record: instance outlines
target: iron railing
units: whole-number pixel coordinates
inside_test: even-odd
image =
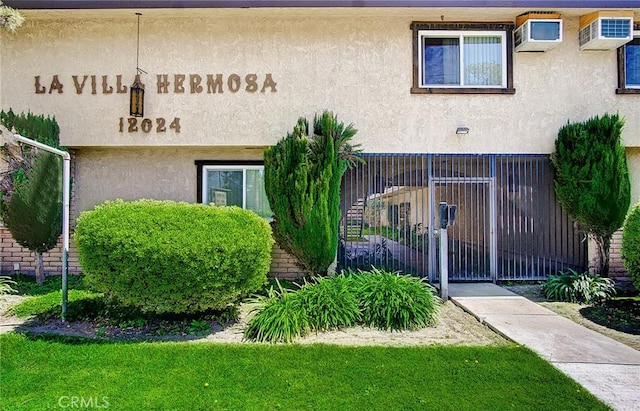
[[[396,270],[436,280],[439,266],[436,208],[441,201],[457,205],[456,224],[448,228],[450,281],[538,280],[567,269],[585,270],[587,266],[587,245],[584,234],[571,220],[558,203],[554,195],[552,171],[548,155],[377,154],[365,154],[365,162],[346,172],[342,185],[342,212],[340,248],[338,262],[340,267],[368,269],[373,266]]]

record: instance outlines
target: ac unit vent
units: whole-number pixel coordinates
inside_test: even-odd
[[[562,42],[562,19],[528,19],[514,31],[514,38],[515,50],[518,52],[530,51],[541,52],[546,51],[556,46]]]
[[[633,17],[610,17],[599,17],[580,27],[579,38],[580,50],[612,50],[625,44],[633,39]]]

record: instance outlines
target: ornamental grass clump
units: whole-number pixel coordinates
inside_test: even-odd
[[[595,275],[590,275],[588,272],[578,273],[574,270],[570,269],[568,271],[559,275],[550,275],[544,286],[544,294],[547,299],[558,301],[589,304],[598,303],[609,299],[616,294],[613,280]]]
[[[434,288],[420,279],[394,272],[388,272],[374,268],[371,272],[358,271],[317,279],[295,291],[285,290],[278,284],[279,290],[270,289],[267,296],[257,296],[252,301],[252,316],[245,331],[245,339],[263,342],[289,342],[298,337],[304,336],[310,331],[321,331],[359,325],[375,327],[384,330],[404,330],[432,326],[437,323],[440,301],[436,295]]]
[[[310,324],[314,331],[322,331],[341,328],[342,327],[350,327],[356,325],[360,319],[359,303],[350,287],[350,280],[343,275],[339,275],[328,277],[320,277],[313,283],[307,284],[295,293],[297,297],[306,311],[309,318]]]
[[[385,330],[410,330],[436,325],[439,311],[439,300],[436,294],[436,290],[430,285],[417,278],[395,272],[389,272],[372,267],[371,273],[360,272],[354,282],[361,309],[363,324]]]
[[[0,295],[2,295],[12,293],[17,293],[17,291],[11,286],[16,284],[17,283],[10,278],[12,277],[6,276],[0,276]]]
[[[309,333],[310,327],[307,311],[302,305],[296,293],[290,290],[283,289],[278,282],[279,290],[270,287],[267,296],[256,296],[250,302],[253,307],[250,312],[251,316],[244,334],[246,339],[259,342],[290,342]]]

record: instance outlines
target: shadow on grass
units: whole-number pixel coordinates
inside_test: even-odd
[[[58,343],[69,345],[97,345],[120,344],[133,344],[139,341],[118,341],[102,338],[93,338],[69,335],[62,335],[54,333],[32,333],[28,327],[18,327],[15,331],[15,333],[23,335],[27,340],[34,341],[40,341]]]
[[[100,343],[189,341],[201,339],[221,331],[238,319],[237,307],[231,306],[221,311],[211,311],[187,315],[158,315],[146,313],[130,308],[117,306],[105,300],[101,294],[80,290],[70,290],[65,323],[61,319],[61,292],[58,291],[30,298],[12,308],[13,313],[28,319],[14,330],[31,338],[70,344],[91,343]]]
[[[17,283],[12,287],[17,290],[19,294],[27,296],[35,296],[44,295],[61,289],[61,275],[54,275],[46,276],[44,284],[37,284],[33,276],[22,274],[11,275],[11,279]],[[84,276],[78,275],[69,275],[67,280],[69,289],[84,290],[88,290],[88,288],[84,281]]]

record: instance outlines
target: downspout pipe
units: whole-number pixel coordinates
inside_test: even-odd
[[[63,244],[62,261],[62,306],[61,319],[63,323],[66,319],[68,298],[68,256],[69,252],[70,210],[70,163],[71,157],[69,153],[44,144],[17,134],[13,134],[14,140],[43,150],[57,155],[61,156],[63,160],[63,204],[62,227]]]

